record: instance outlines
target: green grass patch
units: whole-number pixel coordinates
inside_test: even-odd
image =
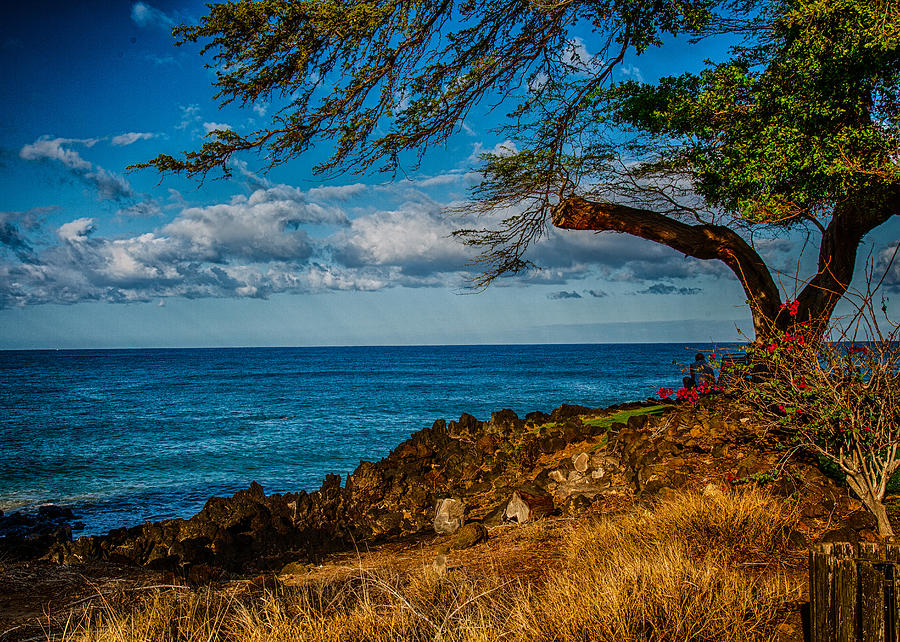
[[[543,424],[532,426],[528,431],[529,434],[539,435],[543,432],[551,428],[557,427],[559,424],[556,422],[548,422]]]
[[[629,410],[619,411],[611,415],[589,419],[584,421],[583,423],[590,426],[608,428],[615,423],[626,423],[630,417],[643,415],[656,416],[662,414],[665,409],[670,407],[667,405],[655,405]]]
[[[604,433],[601,439],[598,443],[591,447],[591,452],[595,452],[604,448],[608,445],[609,440],[609,436],[608,432]]]

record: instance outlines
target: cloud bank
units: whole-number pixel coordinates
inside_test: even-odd
[[[98,199],[122,200],[119,217],[158,217],[175,209],[172,218],[143,233],[123,236],[110,229],[112,223],[101,216],[81,216],[47,225],[39,213],[0,213],[0,308],[47,303],[158,301],[171,297],[266,297],[278,293],[303,293],[336,290],[377,290],[393,287],[436,287],[460,289],[477,273],[473,251],[451,236],[463,222],[444,213],[443,205],[430,197],[431,190],[465,186],[473,180],[469,173],[457,172],[381,185],[350,184],[321,186],[305,190],[259,177],[238,160],[234,164],[236,180],[248,190],[225,201],[192,207],[173,189],[166,205],[137,197],[127,181],[81,157],[78,147],[88,148],[98,141],[43,137],[19,151],[24,160],[54,163],[95,190]],[[526,284],[565,285],[593,276],[615,281],[643,282],[722,273],[704,262],[686,259],[667,248],[625,235],[582,233],[551,229],[531,251],[529,257],[544,269],[513,279],[499,279],[498,287]],[[562,289],[549,293],[552,300],[608,297],[601,289]],[[698,289],[656,282],[637,294],[697,294]],[[129,144],[153,135],[133,131],[110,140],[110,144]]]

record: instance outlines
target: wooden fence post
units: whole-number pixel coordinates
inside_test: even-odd
[[[864,543],[855,546],[849,543],[824,543],[811,547],[809,568],[810,578],[810,642],[900,642],[900,546]]]

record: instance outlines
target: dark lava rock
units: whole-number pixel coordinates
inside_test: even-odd
[[[842,527],[826,532],[821,539],[822,543],[829,543],[848,542],[854,545],[858,544],[860,540],[858,533],[850,527]]]
[[[46,556],[55,545],[71,542],[72,536],[72,526],[69,522],[75,516],[70,508],[53,505],[40,506],[35,515],[17,512],[6,515],[0,513],[0,556],[16,561],[27,561]]]
[[[563,451],[569,441],[591,437],[591,430],[575,417],[594,411],[590,407],[565,405],[548,415],[541,413],[527,415],[530,422],[550,419],[557,424],[538,435],[525,430],[525,423],[510,409],[493,413],[487,423],[465,413],[456,421],[436,420],[431,427],[415,433],[379,462],[361,462],[342,488],[340,475],[328,475],[318,491],[267,495],[258,482],[230,497],[211,498],[198,514],[188,519],[173,519],[110,532],[102,537],[83,537],[73,542],[62,532],[50,547],[49,559],[64,563],[105,560],[174,571],[178,576],[201,580],[208,575],[206,567],[239,572],[279,571],[289,562],[316,563],[325,554],[358,546],[429,531],[438,499],[457,496],[474,514],[471,536],[478,542],[487,533],[479,520],[497,520],[508,505],[513,488],[519,488],[520,478],[541,455]],[[646,480],[648,464],[655,456],[653,428],[636,421],[629,427],[620,424],[619,447],[629,452],[621,457],[625,473],[634,478],[642,471]]]
[[[543,412],[537,411],[526,414],[525,419],[526,422],[539,425],[546,423],[550,421],[550,415]]]
[[[46,520],[69,520],[75,518],[71,508],[49,504],[47,505],[43,505],[38,508],[38,518]]]
[[[847,526],[856,531],[871,529],[877,529],[877,520],[874,515],[867,511],[857,511],[850,515],[847,521]]]
[[[487,528],[483,525],[479,523],[469,523],[464,525],[459,529],[450,545],[451,550],[460,550],[469,548],[483,541],[487,540],[489,536]]]
[[[594,409],[579,405],[574,405],[564,404],[559,408],[553,410],[550,415],[550,419],[553,421],[563,421],[567,419],[594,412]]]

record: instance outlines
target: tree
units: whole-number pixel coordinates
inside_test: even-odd
[[[267,0],[213,4],[199,25],[175,28],[181,42],[203,42],[203,54],[213,54],[221,102],[246,104],[277,98],[288,100],[268,126],[254,132],[217,131],[201,148],[177,158],[164,154],[143,165],[200,177],[217,168],[227,174],[233,154],[253,150],[263,154],[270,168],[317,146],[331,144],[332,156],[316,168],[318,172],[395,170],[412,155],[414,165],[428,149],[446,142],[478,102],[515,105],[503,130],[516,144],[515,154],[484,156],[483,181],[474,191],[473,209],[479,213],[513,212],[495,224],[458,231],[462,240],[480,249],[481,287],[502,274],[533,268],[525,253],[551,222],[559,228],[622,232],[667,245],[689,256],[723,261],[744,285],[758,337],[798,321],[820,335],[852,279],[858,246],[866,235],[899,211],[898,136],[900,108],[900,10],[893,0],[467,0]],[[731,44],[727,60],[653,84],[614,81],[613,72],[630,55],[643,53],[675,36]],[[802,227],[819,240],[818,270],[800,283],[797,316],[787,316],[775,276],[750,241],[758,232],[779,233]]]

